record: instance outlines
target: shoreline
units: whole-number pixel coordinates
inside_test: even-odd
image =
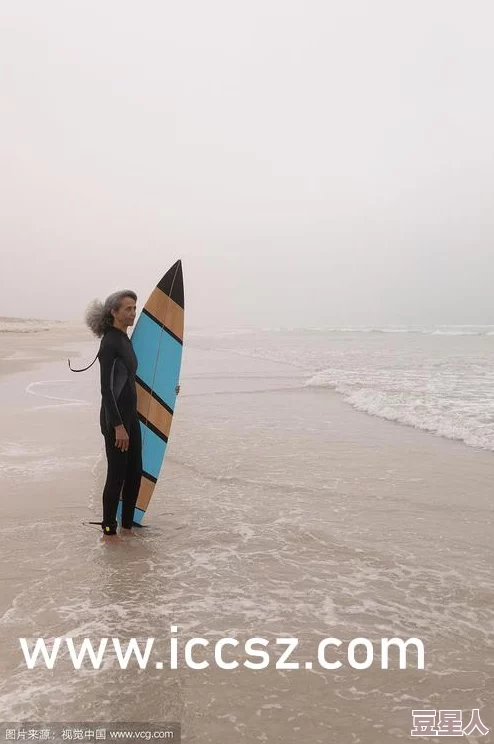
[[[225,376],[221,359],[216,373],[209,372],[207,377],[186,370],[181,380],[182,390],[178,400],[179,411],[190,412],[179,414],[169,448],[168,462],[176,448],[181,452],[179,470],[186,472],[189,467],[187,441],[202,443],[201,425],[195,419],[204,406],[239,406],[240,418],[247,398],[263,409],[266,396],[271,401],[279,399],[281,422],[294,401],[310,415],[319,428],[318,440],[325,453],[317,467],[317,477],[322,485],[325,479],[335,483],[345,479],[346,468],[353,467],[367,474],[375,490],[380,489],[390,498],[389,487],[395,488],[394,479],[406,483],[406,468],[414,472],[414,480],[422,483],[421,492],[414,497],[416,507],[420,504],[450,505],[465,508],[471,505],[469,483],[480,486],[479,508],[489,508],[491,500],[489,483],[494,462],[490,450],[468,446],[462,440],[446,438],[418,428],[369,414],[353,407],[340,393],[330,389],[298,385],[303,376],[271,374],[280,364],[257,359],[246,360],[257,371],[255,375]],[[8,428],[8,440],[15,439],[15,432],[30,431],[33,451],[44,451],[51,443],[54,458],[58,446],[67,450],[67,462],[73,460],[89,450],[95,452],[101,449],[100,432],[95,422],[99,399],[99,375],[93,370],[86,375],[71,374],[66,367],[67,352],[75,359],[86,354],[85,344],[94,344],[86,332],[77,340],[62,333],[55,337],[43,356],[29,343],[34,356],[21,360],[0,362],[0,376],[9,377],[7,385],[18,391],[12,396],[4,385],[4,418],[13,422]],[[439,477],[446,477],[449,464],[458,473],[446,494],[434,493],[434,484]],[[292,450],[294,459],[310,452],[312,447],[309,435],[305,444],[302,429]],[[59,428],[64,419],[77,427],[78,433],[74,441],[78,455],[65,440],[64,429]],[[61,387],[61,392],[47,388],[46,376],[55,376],[60,387],[63,383],[56,362],[63,363],[68,387]],[[34,384],[41,387],[34,397],[25,393],[33,384],[28,375],[36,370],[38,380]],[[5,472],[21,472],[23,459],[16,456],[12,463]],[[48,437],[36,434],[41,419],[52,433]],[[222,465],[226,474],[231,470],[227,459]],[[43,483],[33,483],[34,489],[43,488]],[[43,472],[50,472],[48,460]],[[216,353],[209,352],[207,363]],[[81,475],[88,466],[81,464]],[[207,477],[207,470],[201,470],[203,477]],[[281,380],[286,380],[286,386],[280,386]],[[19,404],[26,412],[20,414]],[[79,349],[72,353],[73,344]],[[264,389],[258,388],[264,380]],[[278,426],[276,418],[271,425]]]
[[[44,365],[58,361],[63,363],[65,371],[68,371],[67,360],[84,359],[83,366],[91,362],[96,354],[99,342],[83,324],[72,325],[60,323],[60,325],[34,331],[10,331],[5,334],[0,331],[0,377],[13,376],[19,373],[40,368]],[[299,389],[310,391],[317,395],[333,395],[352,411],[361,414],[367,419],[384,422],[400,429],[415,431],[432,439],[458,444],[471,451],[494,454],[493,450],[485,447],[468,444],[465,440],[459,437],[448,437],[438,432],[395,419],[379,415],[360,408],[346,398],[346,394],[337,390],[333,386],[301,385]],[[273,365],[285,368],[290,367],[292,374],[281,375],[280,379],[305,381],[310,373],[297,373],[296,369],[288,362],[272,360],[257,356],[242,357],[250,363]],[[213,374],[207,373],[203,377],[211,382],[222,378],[221,373]],[[261,380],[266,376],[260,371],[254,378]],[[218,349],[217,354],[228,354],[228,350]],[[244,390],[245,393],[262,392],[255,390]],[[186,374],[182,380],[188,380]]]

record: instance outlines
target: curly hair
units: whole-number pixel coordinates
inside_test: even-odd
[[[111,311],[117,311],[125,297],[129,297],[136,301],[138,296],[131,290],[124,290],[113,293],[107,297],[104,303],[96,299],[91,302],[86,311],[85,316],[85,323],[96,337],[102,337],[108,328],[113,326],[114,318]]]

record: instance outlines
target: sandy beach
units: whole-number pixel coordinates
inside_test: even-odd
[[[494,209],[492,72],[494,11],[493,3],[264,0],[257,2],[7,2],[0,9],[1,112],[0,475],[0,741],[96,744],[118,738],[202,744],[393,744],[442,736],[472,744],[494,744]],[[128,476],[121,492],[140,497],[133,530],[111,534],[124,465]],[[128,442],[119,422],[130,428],[128,460],[112,448],[111,425],[123,450]],[[96,357],[105,333],[102,355],[105,408],[101,413],[101,369]]]
[[[80,367],[92,361],[98,344],[82,329],[61,328],[32,334],[14,332],[0,336],[0,393],[3,425],[0,441],[0,476],[3,498],[0,639],[2,709],[4,721],[181,722],[183,742],[229,744],[244,741],[386,744],[411,737],[412,709],[462,709],[467,725],[472,709],[479,708],[490,733],[478,740],[494,742],[494,621],[492,454],[355,410],[332,390],[304,387],[302,370],[290,364],[208,348],[192,337],[186,347],[181,386],[165,467],[146,518],[149,528],[111,545],[83,521],[98,519],[105,464],[98,424],[99,394],[98,364],[85,374],[69,373],[67,355]],[[180,646],[195,635],[212,641],[233,636],[243,643],[250,637],[297,637],[300,643],[291,660],[316,660],[317,643],[328,636],[347,643],[362,636],[375,643],[375,662],[369,669],[351,669],[342,650],[329,654],[344,665],[336,671],[317,668],[251,670],[193,669],[120,668],[109,659],[101,669],[74,670],[66,653],[54,670],[26,669],[17,638],[91,637],[155,638],[165,663],[169,657],[170,625],[179,625]],[[395,655],[388,670],[380,669],[379,640],[384,637],[421,638],[425,648],[425,669],[399,669]],[[246,659],[239,650],[228,658]]]

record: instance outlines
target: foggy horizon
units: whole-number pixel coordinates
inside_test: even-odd
[[[494,61],[491,33],[494,11],[485,1],[470,7],[456,1],[407,5],[387,0],[345,3],[268,0],[235,5],[222,0],[202,3],[64,2],[57,0],[41,5],[31,0],[20,5],[8,0],[1,10],[0,59],[3,80],[0,191],[2,206],[0,240],[3,262],[0,301],[0,316],[82,321],[88,303],[125,287],[137,292],[139,310],[157,281],[179,257],[183,262],[187,327],[276,327],[494,324],[492,304],[494,150],[492,146],[494,104],[488,90]]]

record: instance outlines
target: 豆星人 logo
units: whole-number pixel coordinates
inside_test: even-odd
[[[411,731],[411,736],[419,736],[423,737],[436,736],[460,736],[474,734],[486,735],[490,729],[482,722],[479,709],[472,709],[470,720],[468,724],[464,727],[462,710],[456,710],[446,709],[437,711],[432,709],[422,710],[412,710],[413,723],[413,727]]]

